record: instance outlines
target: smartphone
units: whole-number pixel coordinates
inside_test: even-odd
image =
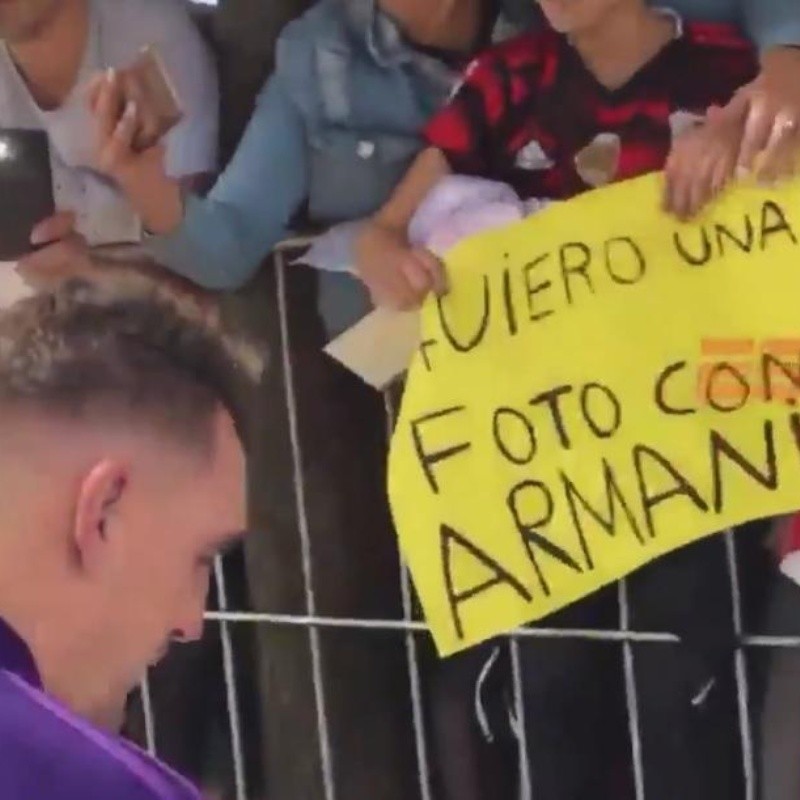
[[[124,103],[131,101],[136,103],[138,112],[139,124],[134,137],[133,146],[136,151],[143,151],[153,146],[182,119],[183,114],[177,93],[162,59],[154,46],[146,46],[141,51],[133,63],[120,71]]]
[[[55,213],[49,146],[46,132],[38,130],[0,128],[0,261],[14,261],[32,251],[30,236],[34,226]]]

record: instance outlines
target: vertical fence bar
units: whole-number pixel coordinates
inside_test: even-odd
[[[530,772],[530,765],[528,749],[526,723],[526,712],[522,684],[521,666],[519,649],[520,645],[516,638],[512,638],[509,643],[511,656],[514,709],[515,723],[517,727],[516,733],[518,742],[519,762],[520,788],[519,800],[533,800],[532,778]]]
[[[146,674],[140,685],[140,690],[144,721],[145,731],[145,741],[147,752],[152,756],[156,756],[155,718],[150,687],[149,675]]]
[[[288,306],[286,292],[286,262],[282,250],[275,252],[275,260],[282,361],[284,373],[285,395],[293,463],[293,481],[301,544],[303,576],[307,613],[313,617],[316,613],[316,600],[314,586],[310,531],[307,512],[303,468],[302,450],[300,441],[293,367],[290,349]],[[312,670],[319,739],[320,759],[326,800],[336,800],[336,793],[331,752],[319,630],[313,626],[308,628],[312,662]]]
[[[756,800],[756,787],[753,744],[750,718],[749,697],[749,686],[745,654],[742,644],[743,628],[741,601],[741,592],[734,536],[732,531],[727,531],[725,535],[726,552],[731,589],[731,593],[734,633],[739,644],[735,654],[735,666],[742,752],[745,782],[746,800]]]
[[[644,776],[639,708],[632,643],[627,639],[622,643],[626,701],[632,759],[635,793],[636,800],[644,800],[645,796],[644,785]],[[630,608],[626,581],[622,580],[618,585],[620,616],[620,630],[626,633],[630,632]]]
[[[231,740],[236,796],[236,800],[247,800],[247,791],[242,744],[241,721],[239,711],[239,700],[236,682],[234,659],[229,623],[223,620],[220,624],[220,637],[222,646],[223,664]],[[214,563],[214,570],[220,610],[224,612],[228,610],[228,603],[222,558],[217,556]]]

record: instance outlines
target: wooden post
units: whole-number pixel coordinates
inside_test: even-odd
[[[317,614],[342,617],[401,618],[400,584],[396,546],[385,501],[385,413],[381,397],[348,374],[321,352],[326,340],[317,312],[316,278],[311,270],[293,266],[286,268],[287,297],[293,383],[299,429],[306,518],[310,538]],[[323,629],[319,636],[327,733],[337,800],[413,800],[418,796],[405,644],[403,634]],[[260,532],[246,544],[247,574],[252,604],[257,611],[305,615],[307,610],[289,414],[287,408],[287,375],[282,361],[277,272],[269,261],[256,281],[227,302],[228,319],[265,342],[271,358],[268,374],[250,404],[257,431],[251,443],[250,497],[253,527]],[[325,800],[309,631],[305,628],[258,625],[257,643],[266,799]],[[226,144],[235,142],[270,63],[275,35],[285,21],[304,7],[304,0],[224,0],[213,25],[220,52]]]

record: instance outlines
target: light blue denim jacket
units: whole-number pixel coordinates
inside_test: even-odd
[[[286,27],[278,42],[275,70],[258,97],[255,111],[234,158],[206,198],[186,197],[184,222],[173,234],[148,240],[153,255],[168,268],[207,288],[232,289],[247,283],[271,249],[286,233],[291,216],[308,199],[314,221],[329,223],[365,215],[375,210],[388,197],[392,181],[400,176],[420,145],[418,135],[426,120],[446,98],[453,79],[443,67],[410,51],[393,23],[377,9],[376,0],[322,0]],[[800,42],[800,0],[666,0],[660,4],[669,6],[689,19],[741,22],[761,48]],[[533,0],[504,0],[504,8],[514,24],[533,19]],[[370,170],[379,176],[370,183]]]

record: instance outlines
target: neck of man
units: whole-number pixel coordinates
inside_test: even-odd
[[[61,0],[53,14],[34,35],[22,41],[9,43],[9,51],[35,102],[46,111],[57,108],[64,103],[76,83],[88,42],[89,30],[89,0]]]
[[[640,68],[646,64],[676,36],[676,22],[669,14],[648,7],[643,3],[637,3],[634,10],[628,4],[622,3],[612,9],[597,25],[569,36],[569,41],[599,82],[611,89],[624,85]]]
[[[0,617],[19,635],[31,652],[45,691],[74,712],[101,728],[116,732],[121,725],[125,698],[103,697],[97,682],[87,675],[87,665],[90,661],[76,644],[84,639],[79,629],[82,616],[79,603],[75,603],[58,590],[59,580],[56,574],[47,569],[53,555],[45,545],[38,551],[0,528]],[[23,566],[39,561],[34,570]]]

